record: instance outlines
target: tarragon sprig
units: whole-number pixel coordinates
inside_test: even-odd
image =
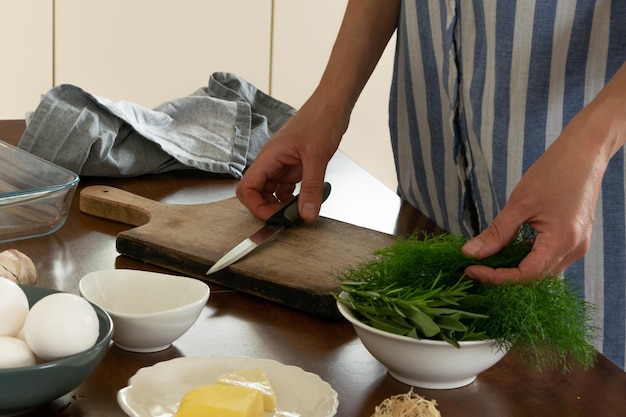
[[[424,338],[445,340],[457,346],[460,340],[479,340],[485,338],[483,334],[473,333],[472,320],[487,318],[489,316],[471,311],[467,307],[474,307],[484,302],[484,297],[469,293],[469,288],[474,284],[470,281],[461,279],[451,286],[438,286],[440,275],[427,289],[419,285],[403,286],[388,285],[382,288],[372,281],[345,281],[340,283],[341,290],[346,294],[346,298],[337,298],[362,317],[365,322],[378,329],[396,334],[417,338]]]

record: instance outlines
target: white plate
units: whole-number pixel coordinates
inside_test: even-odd
[[[246,357],[215,356],[211,357],[182,357],[158,363],[152,366],[143,368],[130,378],[128,386],[119,391],[117,397],[118,403],[127,415],[133,417],[173,417],[178,409],[179,403],[186,393],[196,387],[215,383],[217,377],[225,373],[245,369],[258,368],[264,371],[274,389],[277,399],[277,411],[273,413],[266,412],[264,417],[330,417],[335,415],[338,405],[338,395],[329,384],[313,373],[306,372],[298,367],[285,365],[273,360]]]

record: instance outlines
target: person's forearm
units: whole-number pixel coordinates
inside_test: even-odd
[[[617,72],[610,81],[589,105],[578,114],[570,123],[578,128],[586,128],[588,133],[587,138],[589,142],[586,149],[598,154],[607,162],[626,142],[626,62]]]
[[[348,117],[359,96],[396,28],[399,14],[399,0],[350,0],[345,13],[344,18],[325,70],[318,86],[311,99],[319,105],[323,105],[329,110]]]

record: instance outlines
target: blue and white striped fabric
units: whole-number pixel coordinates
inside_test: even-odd
[[[489,224],[501,208],[524,172],[554,140],[572,117],[593,98],[626,60],[626,1],[620,0],[407,0],[402,2],[397,38],[398,42],[390,105],[390,128],[397,169],[400,195],[448,232],[474,235]],[[598,307],[596,323],[603,330],[596,347],[621,368],[625,368],[626,290],[626,212],[624,152],[620,150],[611,160],[597,207],[591,248],[585,257],[565,272],[577,278],[587,300]]]

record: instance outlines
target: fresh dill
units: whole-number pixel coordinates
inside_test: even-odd
[[[391,246],[375,252],[372,258],[335,274],[345,298],[335,295],[338,300],[348,306],[365,322],[378,329],[420,339],[442,340],[457,346],[462,341],[493,339],[501,346],[516,352],[525,363],[540,369],[547,367],[559,367],[564,371],[570,370],[570,362],[577,362],[587,369],[595,363],[596,352],[592,344],[595,333],[591,317],[594,308],[579,296],[569,278],[546,276],[530,281],[495,286],[466,279],[462,271],[469,265],[480,264],[496,267],[516,267],[532,248],[533,230],[522,227],[516,239],[492,257],[480,260],[465,257],[460,249],[467,240],[460,236],[445,234],[436,236],[416,234],[401,238]]]

